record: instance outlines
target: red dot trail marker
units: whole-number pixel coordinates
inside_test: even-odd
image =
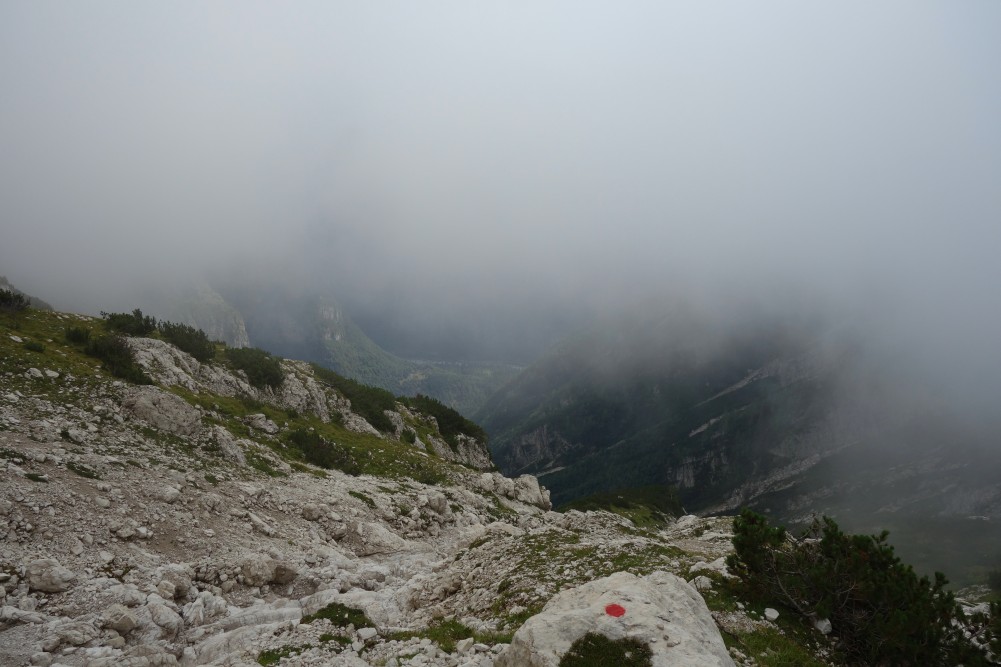
[[[605,611],[607,615],[614,617],[620,617],[624,615],[626,611],[623,607],[617,604],[610,604],[605,607]]]

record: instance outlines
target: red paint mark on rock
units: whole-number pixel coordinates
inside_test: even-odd
[[[610,604],[605,607],[605,611],[607,615],[615,617],[620,617],[624,615],[626,611],[623,607],[617,604]]]

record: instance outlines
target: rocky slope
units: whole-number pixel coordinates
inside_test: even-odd
[[[282,665],[556,665],[569,643],[586,632],[632,637],[651,646],[655,664],[709,665],[768,664],[765,654],[791,642],[775,625],[716,591],[725,574],[721,559],[730,549],[729,520],[688,517],[666,528],[638,527],[623,517],[603,512],[552,513],[548,494],[531,475],[512,479],[447,460],[435,442],[434,425],[399,406],[393,423],[412,426],[420,436],[410,445],[394,433],[379,433],[338,394],[315,380],[308,365],[285,360],[286,379],[277,390],[257,390],[237,371],[197,361],[158,339],[130,339],[130,346],[155,385],[135,386],[113,379],[95,361],[61,339],[65,325],[98,327],[86,317],[31,311],[0,326],[0,662],[5,665]],[[306,424],[350,451],[362,474],[315,468],[291,452],[284,435]]]

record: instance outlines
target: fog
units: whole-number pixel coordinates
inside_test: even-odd
[[[524,356],[607,309],[662,290],[723,304],[722,295],[777,309],[806,299],[864,319],[873,337],[906,350],[954,387],[996,389],[1001,376],[998,248],[1001,244],[1001,7],[997,2],[763,3],[564,2],[486,3],[49,2],[10,0],[0,5],[0,270],[20,288],[66,309],[92,311],[141,305],[142,291],[196,275],[271,276],[335,294],[382,343],[408,355],[443,354],[426,346],[452,332],[481,337],[483,354]],[[494,349],[520,338],[533,342],[524,349]]]

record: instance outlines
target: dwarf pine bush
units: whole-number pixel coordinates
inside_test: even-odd
[[[939,572],[932,579],[917,576],[911,566],[903,564],[886,541],[888,533],[874,536],[844,534],[831,518],[817,519],[802,538],[793,538],[780,527],[771,527],[764,517],[746,509],[734,520],[734,554],[728,557],[728,566],[742,581],[747,596],[763,602],[779,602],[811,620],[828,618],[848,664],[923,666],[963,664],[967,667],[989,664],[983,650],[963,636],[967,621],[951,593],[945,590],[946,578]]]

